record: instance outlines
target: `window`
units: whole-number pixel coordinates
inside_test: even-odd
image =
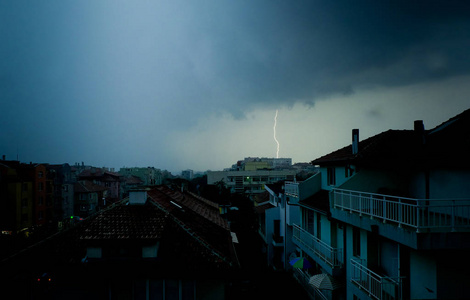
[[[43,178],[43,171],[39,171],[38,174],[38,178]]]
[[[39,182],[38,185],[38,189],[39,191],[43,191],[43,182]]]
[[[39,206],[43,205],[44,201],[43,196],[39,196],[38,205],[41,205]]]
[[[314,234],[314,216],[314,212],[310,210],[304,210],[304,229],[306,229],[309,233]]]
[[[354,227],[353,230],[353,255],[359,257],[361,254],[361,248],[360,233],[360,229],[356,227]]]
[[[21,204],[23,208],[27,207],[28,205],[28,199],[27,198],[23,198],[21,203],[23,204]]]
[[[335,168],[333,167],[331,167],[327,169],[327,178],[328,182],[327,184],[331,186],[334,186],[336,184],[335,181]]]
[[[28,191],[28,184],[27,183],[23,183],[22,186],[22,191]]]

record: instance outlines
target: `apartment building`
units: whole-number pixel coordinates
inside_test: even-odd
[[[211,185],[215,184],[216,182],[223,181],[230,190],[235,193],[255,194],[263,192],[266,184],[270,184],[284,180],[293,181],[295,177],[296,171],[294,170],[255,170],[251,171],[207,171],[207,183]]]
[[[0,163],[0,229],[3,235],[15,235],[29,228],[33,225],[33,205],[34,201],[33,194],[33,181],[29,178],[24,176],[18,170],[20,163],[16,161],[6,161],[4,158]]]
[[[164,177],[162,171],[153,167],[133,167],[129,168],[125,167],[119,169],[119,174],[125,177],[134,176],[139,177],[143,181],[143,185],[147,186],[150,185],[161,185],[163,181]]]
[[[470,261],[467,253],[470,248],[470,160],[468,156],[470,148],[470,111],[466,111],[431,130],[425,130],[422,121],[415,121],[414,130],[390,130],[359,142],[359,130],[353,130],[352,144],[312,161],[312,165],[320,165],[320,172],[317,176],[317,190],[312,199],[301,200],[301,223],[294,227],[294,241],[303,256],[316,263],[314,268],[294,271],[297,278],[310,290],[312,297],[337,299],[466,299],[466,284],[470,279],[468,272]],[[326,273],[335,284],[335,290],[314,289],[308,280],[319,273]]]
[[[84,170],[78,174],[78,181],[90,181],[107,189],[106,198],[106,203],[112,203],[121,200],[121,179],[121,175],[118,173],[111,172],[104,169],[92,167]]]
[[[66,163],[64,164],[50,165],[46,165],[48,176],[52,181],[53,187],[54,220],[55,221],[60,222],[65,220],[74,214],[74,182],[73,182],[71,166]]]

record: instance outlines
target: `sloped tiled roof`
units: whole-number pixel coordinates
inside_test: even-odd
[[[125,239],[130,240],[161,239],[166,219],[165,215],[161,210],[150,204],[145,205],[127,205],[117,206],[112,209],[102,212],[95,218],[89,224],[82,233],[80,238],[86,240],[121,240]]]
[[[86,180],[82,180],[77,182],[74,184],[74,192],[81,193],[85,193],[98,192],[105,191],[109,188],[95,184],[91,181]]]
[[[147,190],[147,201],[145,205],[118,205],[97,215],[86,224],[80,234],[80,239],[87,241],[108,241],[157,240],[161,242],[158,254],[158,258],[173,266],[179,263],[191,268],[209,263],[216,268],[225,268],[238,265],[228,224],[220,215],[217,205],[207,200],[163,186],[158,186]],[[176,259],[173,264],[172,259]]]
[[[392,165],[398,162],[409,165],[417,165],[431,161],[446,165],[457,165],[463,162],[469,164],[470,138],[470,110],[467,110],[455,117],[430,130],[425,131],[421,134],[413,130],[389,130],[376,135],[359,142],[357,154],[353,154],[351,144],[314,160],[311,163],[315,165],[332,165],[338,163],[354,163],[360,165],[366,165],[387,164]]]
[[[84,178],[94,178],[98,177],[108,179],[116,180],[116,179],[122,177],[120,176],[123,176],[118,173],[107,171],[102,170],[104,169],[98,168],[93,168],[89,169],[86,169],[81,172],[78,176]]]
[[[171,189],[163,184],[150,190],[148,194],[151,199],[164,207],[170,212],[174,212],[178,207],[172,204],[171,201],[181,206],[186,211],[190,210],[199,216],[226,230],[230,229],[229,228],[227,221],[221,217],[219,208],[217,204],[201,197],[198,197],[193,194],[184,192],[184,193],[176,189]]]
[[[126,177],[125,178],[125,183],[128,185],[140,185],[144,183],[142,179],[137,176],[131,175]]]

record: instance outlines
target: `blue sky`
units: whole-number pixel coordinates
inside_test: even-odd
[[[26,162],[73,163],[83,161],[88,164],[118,168],[125,166],[153,166],[176,173],[183,169],[218,170],[248,156],[275,157],[276,151],[273,129],[275,111],[279,110],[277,128],[281,157],[291,157],[294,162],[307,162],[350,143],[352,128],[359,128],[362,139],[389,129],[411,129],[415,119],[422,119],[427,128],[434,127],[470,107],[469,93],[470,3],[461,1],[284,1],[1,1],[0,6],[0,127],[0,154]]]

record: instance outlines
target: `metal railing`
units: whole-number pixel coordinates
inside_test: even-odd
[[[351,281],[367,293],[370,297],[381,300],[388,300],[401,299],[401,282],[400,278],[396,278],[381,276],[369,269],[365,266],[358,260],[352,259],[350,263],[351,263]]]
[[[342,248],[334,248],[319,239],[307,231],[296,224],[293,224],[293,241],[305,251],[317,257],[326,263],[333,268],[338,267],[342,267]]]
[[[323,292],[319,290],[314,287],[309,283],[310,277],[310,276],[301,269],[297,268],[295,268],[293,272],[293,275],[295,279],[299,282],[308,293],[311,299],[318,300],[316,299],[325,300],[329,300],[327,296],[322,293]]]
[[[344,210],[384,221],[394,223],[400,227],[405,226],[415,228],[419,233],[420,229],[439,230],[449,230],[453,231],[464,228],[470,229],[470,199],[417,199],[361,192],[339,189],[334,189],[331,194],[330,203],[332,208]]]
[[[286,181],[285,184],[285,194],[288,196],[299,198],[299,183]]]

